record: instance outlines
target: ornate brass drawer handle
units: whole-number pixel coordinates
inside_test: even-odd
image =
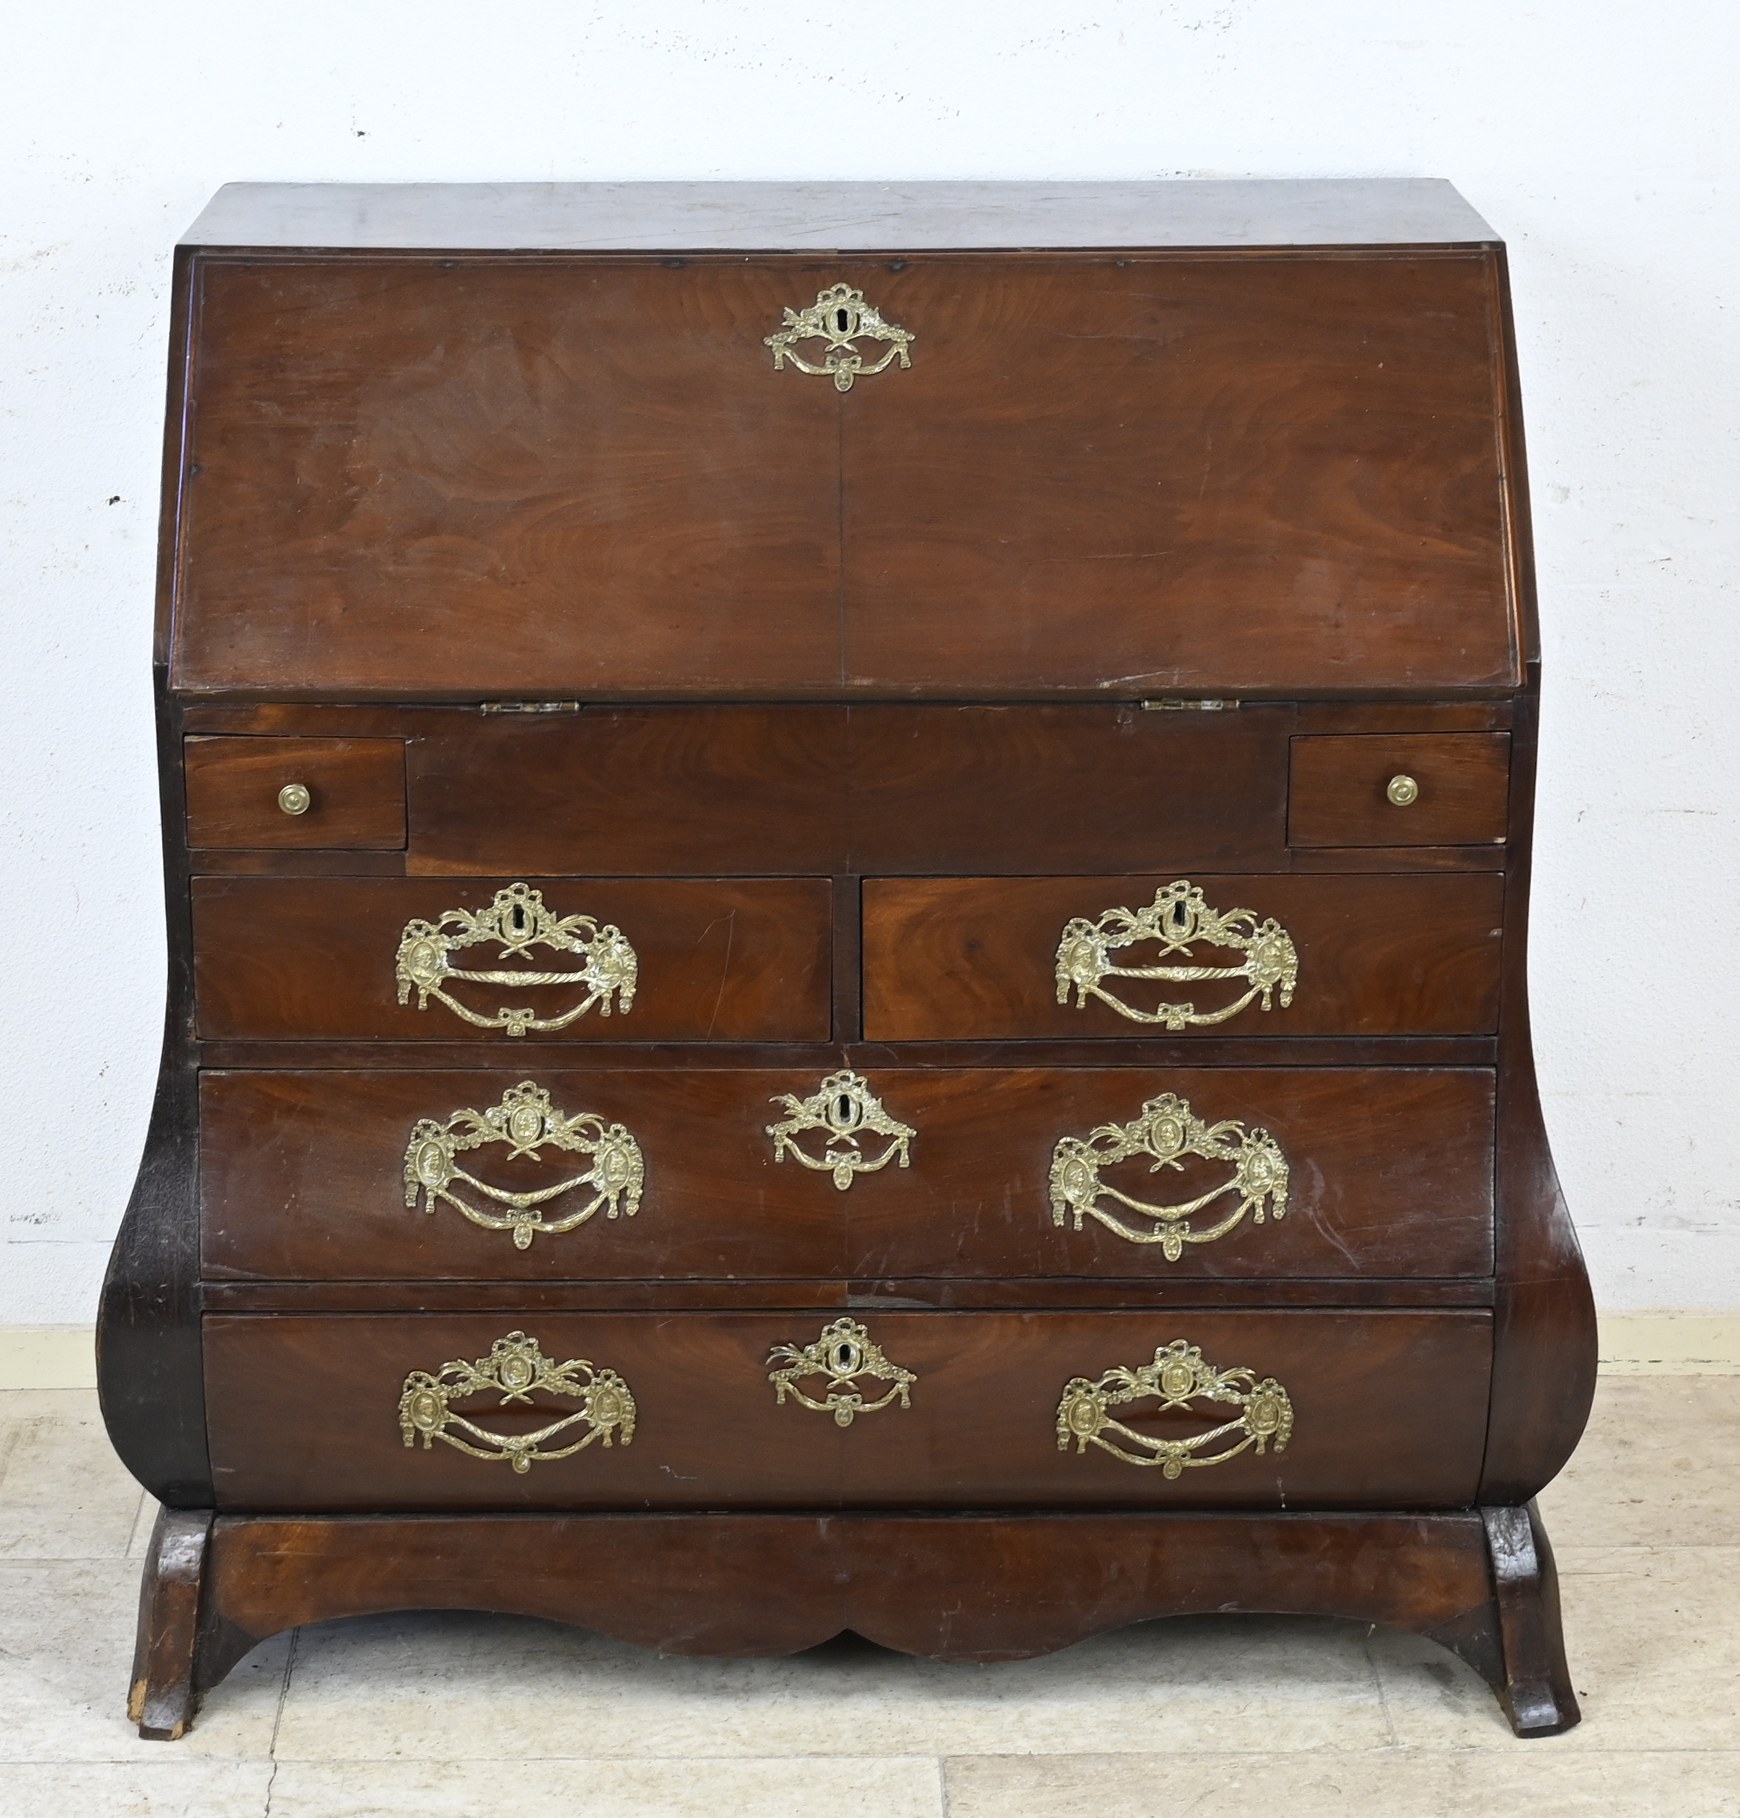
[[[1195,1115],[1188,1101],[1169,1092],[1147,1102],[1140,1116],[1124,1125],[1104,1124],[1085,1137],[1065,1136],[1055,1144],[1049,1180],[1053,1223],[1061,1228],[1070,1214],[1077,1232],[1088,1215],[1131,1243],[1160,1246],[1167,1261],[1178,1262],[1186,1244],[1210,1243],[1230,1232],[1249,1214],[1261,1225],[1270,1211],[1277,1220],[1286,1215],[1290,1174],[1283,1151],[1267,1130],[1227,1119],[1211,1125]],[[1189,1156],[1233,1165],[1232,1177],[1189,1200],[1158,1205],[1134,1198],[1100,1179],[1101,1169],[1138,1157],[1149,1159],[1149,1172],[1180,1171]],[[1230,1195],[1235,1203],[1204,1229],[1192,1226],[1193,1216]],[[1153,1222],[1137,1228],[1101,1201],[1109,1201]]]
[[[916,335],[886,321],[855,287],[841,283],[819,291],[813,304],[801,310],[784,309],[784,328],[763,341],[772,350],[774,370],[782,370],[787,359],[804,374],[832,377],[838,392],[849,393],[857,377],[878,375],[896,360],[901,368],[911,368],[910,347]],[[797,352],[799,342],[823,341],[818,361]],[[879,358],[861,351],[855,344],[861,340],[884,346]]]
[[[1294,1412],[1286,1390],[1273,1378],[1258,1380],[1248,1368],[1220,1369],[1205,1362],[1200,1348],[1179,1339],[1157,1349],[1152,1363],[1132,1369],[1114,1366],[1093,1382],[1077,1376],[1066,1385],[1057,1413],[1057,1445],[1064,1452],[1074,1438],[1079,1457],[1091,1443],[1132,1465],[1161,1468],[1164,1478],[1175,1479],[1185,1470],[1228,1462],[1252,1446],[1262,1456],[1271,1440],[1277,1452],[1284,1450],[1293,1434]],[[1158,1400],[1160,1413],[1189,1408],[1194,1401],[1237,1407],[1237,1417],[1183,1440],[1169,1440],[1133,1429],[1112,1417],[1112,1410],[1146,1399]],[[1216,1452],[1205,1449],[1229,1441]]]
[[[901,1408],[910,1408],[910,1389],[917,1379],[916,1374],[890,1362],[863,1325],[845,1316],[824,1328],[817,1340],[806,1346],[778,1345],[770,1352],[767,1363],[780,1365],[768,1373],[776,1389],[776,1405],[784,1406],[788,1393],[805,1408],[831,1414],[839,1428],[849,1428],[858,1415],[877,1411],[897,1400]],[[877,1399],[867,1401],[857,1383],[863,1379],[892,1385]],[[804,1379],[824,1378],[825,1394],[818,1400],[799,1385]]]
[[[1218,911],[1207,906],[1201,889],[1182,879],[1157,890],[1153,903],[1136,910],[1112,907],[1093,920],[1074,918],[1065,925],[1056,954],[1057,1003],[1067,1005],[1072,987],[1077,1010],[1096,997],[1133,1022],[1162,1025],[1170,1031],[1225,1022],[1260,997],[1262,1010],[1269,1011],[1277,991],[1283,1009],[1291,1004],[1298,974],[1298,956],[1292,939],[1273,917],[1259,921],[1252,910]],[[1161,1003],[1151,1012],[1127,1004],[1104,987],[1107,978],[1172,982],[1245,980],[1248,988],[1231,1003],[1199,1013],[1193,1002]],[[1243,960],[1232,966],[1167,963],[1174,954],[1190,960],[1198,943],[1243,953]],[[1146,941],[1159,944],[1159,963],[1136,967],[1118,966],[1113,956]]]
[[[625,1446],[632,1443],[636,1418],[634,1397],[618,1373],[578,1359],[556,1365],[525,1332],[515,1331],[495,1341],[488,1357],[469,1362],[449,1361],[436,1372],[414,1371],[407,1375],[398,1410],[404,1445],[409,1449],[420,1436],[427,1452],[436,1438],[473,1457],[507,1461],[516,1474],[525,1474],[533,1463],[566,1459],[598,1440],[608,1449],[617,1435]],[[529,1405],[536,1392],[579,1403],[578,1410],[528,1433],[496,1433],[453,1411],[451,1403],[477,1395],[500,1394],[500,1407],[515,1403]],[[571,1444],[550,1450],[546,1444],[580,1424],[587,1430]]]
[[[526,1250],[540,1231],[554,1236],[573,1230],[603,1209],[609,1219],[637,1214],[644,1187],[644,1158],[635,1137],[620,1123],[608,1124],[592,1113],[567,1114],[553,1107],[550,1093],[528,1079],[509,1089],[498,1104],[483,1111],[466,1108],[454,1111],[444,1123],[422,1118],[413,1126],[404,1161],[405,1205],[413,1208],[422,1192],[425,1214],[433,1214],[439,1201],[450,1204],[472,1223],[488,1230],[510,1230],[515,1248]],[[590,1157],[591,1167],[535,1191],[510,1191],[483,1181],[459,1166],[458,1156],[498,1143],[509,1151],[505,1159],[541,1162],[543,1148]],[[543,1208],[568,1193],[591,1189],[591,1197],[583,1204],[552,1218]],[[495,1213],[469,1202],[454,1189],[462,1185],[505,1211]]]
[[[614,997],[624,1015],[630,1011],[637,983],[638,961],[633,947],[614,925],[598,923],[591,915],[558,916],[545,905],[541,892],[521,882],[498,891],[489,907],[481,910],[449,909],[430,922],[416,918],[405,925],[396,959],[397,1002],[403,1006],[415,989],[420,1012],[432,996],[475,1027],[504,1029],[512,1037],[563,1029],[597,1005],[602,1016],[610,1016]],[[489,1015],[478,1013],[448,993],[447,986],[456,981],[519,987],[563,985],[585,989],[582,1001],[562,1014],[540,1019],[531,1007],[504,1007]],[[452,966],[450,955],[480,944],[500,944],[500,959],[519,959],[538,946],[581,956],[582,964],[576,969],[542,971],[512,968],[466,970]]]
[[[846,1191],[857,1174],[879,1171],[895,1158],[902,1169],[910,1166],[910,1145],[917,1132],[889,1115],[864,1079],[848,1069],[823,1078],[816,1092],[802,1101],[792,1094],[777,1095],[772,1101],[787,1111],[788,1117],[765,1128],[773,1143],[776,1164],[788,1154],[808,1169],[831,1173],[836,1189]],[[826,1133],[821,1155],[807,1154],[795,1138],[814,1130]],[[889,1139],[879,1155],[870,1156],[860,1141],[865,1134]]]

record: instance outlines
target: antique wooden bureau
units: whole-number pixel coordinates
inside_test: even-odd
[[[1530,1053],[1525,952],[1538,679],[1523,454],[1502,246],[1446,184],[231,187],[178,249],[164,495],[158,665],[170,962],[166,1048],[146,1154],[104,1295],[100,1380],[113,1443],[163,1507],[145,1579],[131,1709],[146,1735],[180,1735],[201,1695],[263,1636],[316,1618],[424,1606],[534,1612],[678,1652],[796,1651],[846,1629],[909,1652],[994,1662],[1163,1614],[1226,1610],[1343,1614],[1434,1635],[1491,1681],[1519,1734],[1573,1724],[1549,1549],[1530,1501],[1575,1445],[1594,1380],[1592,1306],[1541,1126]]]

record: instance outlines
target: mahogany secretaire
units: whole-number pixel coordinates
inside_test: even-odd
[[[170,954],[166,1047],[149,1141],[101,1310],[101,1386],[113,1443],[163,1507],[145,1579],[131,1709],[146,1735],[173,1736],[246,1649],[288,1624],[418,1606],[533,1612],[678,1652],[783,1653],[850,1629],[897,1650],[994,1662],[1158,1615],[1226,1610],[1341,1614],[1434,1635],[1489,1679],[1522,1735],[1573,1724],[1550,1551],[1531,1503],[1579,1437],[1594,1381],[1594,1317],[1536,1103],[1525,972],[1538,667],[1522,442],[1503,248],[1449,186],[1431,181],[1080,185],[237,186],[220,193],[176,256],[157,669]]]

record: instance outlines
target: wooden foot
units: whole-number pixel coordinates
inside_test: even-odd
[[[1518,1737],[1550,1736],[1572,1728],[1581,1718],[1565,1657],[1556,1571],[1552,1552],[1533,1502],[1525,1507],[1486,1508],[1482,1512],[1494,1582],[1501,1675],[1491,1679],[1506,1714]]]
[[[182,1736],[191,1724],[197,1703],[196,1672],[203,1584],[213,1521],[213,1511],[161,1509],[153,1532],[142,1586],[136,1647],[128,1713],[145,1739],[174,1740]]]

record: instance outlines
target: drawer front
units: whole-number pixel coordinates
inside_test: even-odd
[[[399,849],[406,845],[405,745],[398,739],[192,737],[184,745],[188,844],[194,849]]]
[[[1249,1036],[1488,1034],[1497,1027],[1503,878],[1481,874],[1434,876],[1285,876],[866,879],[863,891],[864,1030],[867,1040],[1090,1038],[1183,1033]]]
[[[410,872],[459,875],[517,866],[547,874],[809,874],[1123,869],[1160,849],[1197,867],[1262,869],[1284,863],[1289,707],[1244,707],[1235,712],[1145,712],[1136,706],[901,706],[879,703],[839,706],[761,705],[588,707],[575,714],[482,717],[415,737],[410,744]]]
[[[421,1040],[512,1039],[515,1031],[538,1039],[643,1041],[823,1039],[830,1031],[830,887],[825,880],[338,879],[296,880],[205,877],[192,883],[196,1001],[200,1034],[208,1038]]]
[[[1130,1277],[1260,1279],[1482,1276],[1492,1268],[1493,1076],[1477,1069],[874,1070],[863,1082],[889,1124],[840,1117],[818,1076],[789,1070],[505,1074],[401,1072],[206,1073],[201,1082],[202,1257],[210,1277],[269,1280],[833,1279]],[[837,1157],[865,1164],[837,1176]]]
[[[1289,843],[1299,847],[1348,847],[1494,844],[1506,836],[1510,743],[1507,733],[1297,736],[1290,742]]]
[[[218,1506],[232,1510],[981,1506],[1221,1508],[1447,1507],[1473,1500],[1485,1438],[1491,1318],[1482,1312],[869,1313],[856,1332],[813,1310],[766,1314],[221,1316],[204,1321],[209,1428]],[[1221,1372],[1219,1399],[1202,1394],[1209,1372]],[[502,1438],[521,1447],[522,1471],[505,1454]]]
[[[586,708],[576,714],[479,717],[473,724],[416,739],[410,747],[411,848],[407,868],[414,873],[469,875],[490,867],[588,875],[831,874],[844,869],[848,830],[845,710],[833,706],[726,706]]]

